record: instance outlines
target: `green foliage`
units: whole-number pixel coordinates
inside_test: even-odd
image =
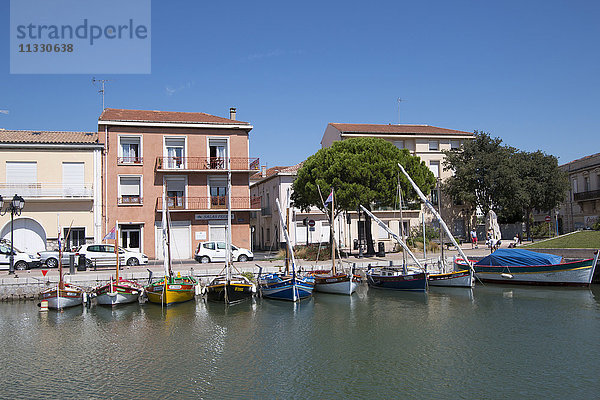
[[[255,282],[255,278],[253,273],[248,271],[244,272],[243,271],[241,275],[244,276],[252,282]]]
[[[419,248],[417,247],[423,248],[422,244],[423,242],[423,231],[422,226],[411,228],[410,233],[407,239],[407,243],[410,247]],[[439,238],[439,229],[428,225],[426,225],[425,230],[425,239],[428,245],[433,239]]]
[[[336,213],[345,210],[356,210],[359,205],[394,206],[396,199],[399,178],[404,198],[408,200],[418,198],[406,178],[399,173],[398,163],[402,164],[409,174],[425,194],[429,193],[435,184],[435,177],[423,161],[409,153],[406,149],[400,150],[386,140],[374,138],[354,138],[335,142],[331,147],[321,149],[306,160],[293,184],[292,199],[295,207],[305,210],[314,205],[324,212],[317,185],[321,187],[323,197],[327,197],[333,186],[335,190],[335,201]]]
[[[319,261],[331,260],[331,247],[322,245],[319,250],[319,244],[312,244],[307,246],[296,246],[294,249],[295,258],[302,259],[309,261],[313,261],[317,260],[317,256]]]
[[[596,231],[600,231],[600,220],[599,220],[592,225],[592,229]]]
[[[541,239],[542,238],[548,238],[552,237],[553,234],[554,236],[554,232],[550,223],[542,222],[544,223],[539,223],[533,226],[531,230],[531,234],[533,238]],[[550,229],[549,227],[550,224]]]
[[[445,168],[453,171],[454,175],[445,182],[442,189],[456,201],[461,201],[481,209],[486,216],[489,210],[493,210],[497,213],[499,221],[507,223],[527,221],[533,209],[547,211],[556,207],[564,198],[568,185],[566,174],[559,168],[557,158],[539,151],[533,152],[519,151],[515,148],[503,145],[501,139],[491,137],[488,133],[475,131],[474,140],[465,142],[460,150],[446,151]]]
[[[538,242],[531,243],[524,246],[529,249],[542,248],[578,248],[597,249],[600,242],[600,231],[581,231],[565,235],[555,238]]]

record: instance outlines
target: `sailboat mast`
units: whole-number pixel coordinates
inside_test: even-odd
[[[334,194],[334,190],[332,187],[332,192],[331,213],[331,223],[332,245],[332,274],[334,275],[336,274],[335,257],[336,242],[335,233],[335,228],[334,211],[335,207],[334,206],[334,200],[335,196]]]
[[[62,255],[62,246],[60,238],[61,237],[60,232],[60,214],[57,214],[58,239],[59,251],[58,261],[59,265],[59,279],[58,288],[61,289],[64,287],[63,276]]]
[[[230,269],[232,260],[232,249],[232,234],[231,232],[232,228],[231,217],[232,219],[231,204],[231,168],[229,164],[228,169],[227,194],[227,205],[228,209],[227,216],[227,238],[226,249],[227,253],[226,260],[226,278],[228,283],[231,278],[231,273]]]
[[[115,244],[116,266],[116,277],[115,279],[117,283],[119,280],[119,268],[120,266],[118,246],[119,239],[118,228],[118,221],[117,219],[115,226]]]
[[[165,281],[170,274],[170,252],[168,249],[169,245],[168,241],[167,222],[167,206],[166,191],[164,183],[163,185],[162,208],[162,219],[161,223],[163,251],[163,264],[165,276]]]
[[[290,253],[290,257],[292,262],[292,273],[295,278],[295,259],[294,255],[293,248],[289,239],[287,227],[284,220],[283,219],[283,215],[279,201],[279,199],[276,199],[276,203],[280,220],[281,225],[285,228],[283,229],[284,235],[284,237]]]
[[[398,192],[399,198],[400,220],[400,230],[401,238],[403,242],[405,241],[404,230],[402,202],[402,194],[399,177],[398,175]],[[403,251],[403,267],[406,267],[406,253],[407,252]]]

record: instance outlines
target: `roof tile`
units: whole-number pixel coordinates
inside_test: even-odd
[[[45,131],[23,130],[10,130],[0,129],[0,143],[18,143],[59,144],[98,144],[98,133],[94,132],[80,132],[58,131]]]
[[[474,134],[470,132],[449,129],[426,125],[410,125],[400,124],[402,125],[392,124],[385,125],[383,124],[360,124],[338,123],[331,123],[329,124],[342,132],[349,133],[387,134],[449,134],[472,135]]]
[[[247,122],[224,118],[200,112],[177,112],[150,110],[113,109],[112,109],[107,107],[99,117],[99,121],[155,122],[174,123],[203,123],[226,124],[250,124]]]

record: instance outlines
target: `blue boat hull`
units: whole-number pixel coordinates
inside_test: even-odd
[[[411,291],[421,291],[425,292],[427,288],[427,279],[425,273],[417,273],[419,274],[414,274],[398,276],[382,276],[367,274],[367,282],[370,287],[385,289]]]
[[[307,298],[311,296],[314,288],[314,278],[310,277],[283,278],[275,274],[272,274],[263,279],[259,280],[259,288],[263,297],[267,298],[290,301],[298,301]]]

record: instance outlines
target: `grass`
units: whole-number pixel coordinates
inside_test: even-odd
[[[525,245],[520,247],[531,249],[540,248],[580,248],[595,249],[600,248],[600,231],[578,231],[578,232],[560,237]]]

